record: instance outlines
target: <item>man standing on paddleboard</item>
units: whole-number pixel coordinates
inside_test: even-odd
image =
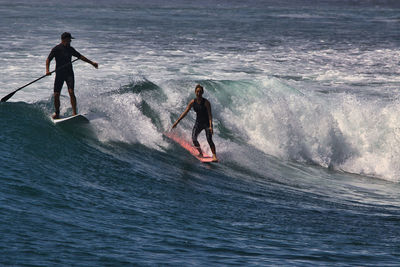
[[[77,115],[76,102],[76,98],[74,92],[74,74],[71,60],[72,56],[74,56],[81,60],[91,64],[97,69],[99,64],[88,59],[75,50],[70,44],[72,39],[74,39],[69,32],[64,32],[61,36],[61,43],[54,47],[51,51],[46,61],[46,75],[51,75],[51,72],[49,70],[51,60],[54,58],[56,59],[56,75],[54,85],[54,99],[55,113],[52,117],[57,120],[60,116],[60,94],[63,85],[65,81],[67,85],[71,103],[73,115]]]
[[[216,162],[218,161],[216,154],[216,149],[212,139],[213,132],[212,119],[211,106],[210,102],[206,99],[202,97],[204,90],[201,85],[197,85],[195,89],[196,98],[190,101],[185,111],[181,115],[177,121],[173,124],[172,129],[176,127],[179,122],[185,117],[192,107],[196,113],[196,119],[195,124],[192,131],[192,140],[194,145],[199,152],[199,156],[202,157],[203,154],[199,143],[197,139],[200,132],[204,129],[206,133],[206,137],[209,145],[211,149],[213,156],[213,161]]]

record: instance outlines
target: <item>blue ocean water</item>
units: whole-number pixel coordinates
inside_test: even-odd
[[[222,265],[261,266],[398,266],[400,259],[400,120],[398,116],[400,84],[400,4],[396,1],[272,1],[131,1],[127,0],[11,1],[0,0],[0,93],[2,97],[44,74],[47,55],[58,42],[61,32],[70,31],[75,38],[71,44],[85,56],[99,63],[98,71],[82,61],[74,63],[78,107],[91,121],[89,125],[58,127],[51,122],[53,76],[45,78],[21,90],[0,108],[0,266],[135,266],[160,265],[183,266]],[[180,147],[163,136],[194,96],[194,86],[199,83],[205,87],[205,97],[211,101],[215,128],[214,140],[220,160],[219,164],[202,164]],[[179,125],[177,131],[189,140],[195,117],[192,111]],[[62,92],[62,114],[71,114],[68,94],[65,87]],[[199,143],[210,152],[203,133]]]

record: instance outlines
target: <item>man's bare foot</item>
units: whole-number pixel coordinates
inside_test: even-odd
[[[59,119],[59,114],[55,113],[52,115],[53,120],[54,119]]]

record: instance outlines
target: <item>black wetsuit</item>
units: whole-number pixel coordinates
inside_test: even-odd
[[[205,105],[206,98],[202,98],[201,102],[202,103],[198,104],[195,98],[193,108],[196,113],[196,119],[195,124],[192,131],[192,140],[195,147],[200,147],[200,145],[198,141],[197,142],[197,138],[200,132],[204,129],[206,133],[207,140],[211,148],[212,149],[216,148],[212,140],[212,135],[210,131],[210,123],[207,108]]]
[[[79,58],[81,57],[81,54],[74,49],[73,47],[69,46],[64,46],[63,44],[59,44],[52,49],[47,59],[50,61],[55,57],[56,61],[56,70],[57,68],[56,75],[54,85],[54,92],[61,92],[62,87],[64,82],[66,82],[69,89],[74,89],[74,74],[72,64],[70,64],[72,56]]]

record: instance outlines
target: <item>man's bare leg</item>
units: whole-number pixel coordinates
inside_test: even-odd
[[[77,103],[76,98],[74,92],[74,90],[72,89],[68,89],[68,90],[70,97],[71,104],[72,108],[72,111],[73,115],[77,115]]]
[[[60,93],[58,92],[54,92],[54,99],[55,115],[54,113],[52,117],[53,119],[57,119],[59,118],[60,110]]]

